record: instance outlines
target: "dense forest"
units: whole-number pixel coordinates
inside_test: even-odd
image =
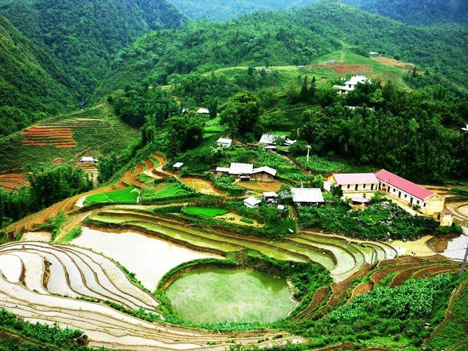
[[[370,12],[412,25],[432,25],[456,26],[466,28],[468,25],[468,3],[463,0],[427,0],[423,1],[413,0],[341,0],[341,2],[358,7]],[[237,0],[228,2],[220,0],[171,0],[177,6],[192,19],[205,19],[211,21],[218,21],[236,18],[241,15],[256,12],[262,12],[281,9],[285,9],[303,7],[320,2],[320,0],[295,0],[291,1],[279,0],[263,0],[259,1],[243,0]]]
[[[468,3],[464,0],[426,0],[422,1],[414,0],[344,0],[346,3],[360,7],[370,12],[376,13],[383,16],[412,25],[435,25],[458,26],[468,28]]]
[[[178,28],[186,24],[188,20],[179,10],[165,0],[114,0],[78,1],[68,0],[46,1],[18,1],[0,0],[0,13],[6,17],[21,31],[37,45],[45,50],[64,68],[70,79],[68,86],[82,103],[86,103],[102,74],[106,71],[108,63],[116,52],[132,42],[141,35],[151,30],[166,28]]]
[[[193,71],[208,72],[217,68],[233,66],[249,66],[304,65],[325,54],[339,49],[346,45],[355,47],[364,54],[375,51],[429,68],[451,80],[456,84],[466,87],[467,66],[465,65],[466,49],[468,45],[468,31],[410,27],[339,3],[324,3],[301,9],[271,13],[262,13],[247,15],[231,21],[215,23],[203,22],[193,22],[182,30],[166,30],[153,32],[139,39],[131,46],[121,51],[113,62],[110,73],[103,80],[97,90],[97,96],[106,94],[131,82],[146,80],[151,84],[167,84],[167,76],[173,74],[185,74]]]
[[[58,114],[69,108],[75,108],[79,105],[77,100],[66,86],[68,82],[64,73],[46,53],[23,35],[4,17],[0,15],[0,129],[0,137],[10,134],[47,115]]]

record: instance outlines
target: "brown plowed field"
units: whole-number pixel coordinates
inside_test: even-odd
[[[352,300],[355,296],[360,295],[372,290],[373,288],[373,284],[367,283],[362,283],[355,287],[352,293],[350,300]]]
[[[407,265],[402,265],[392,266],[385,268],[382,269],[374,273],[370,276],[370,280],[375,284],[376,284],[380,283],[383,278],[388,275],[393,273],[404,269],[413,267],[413,265],[405,264]]]
[[[76,143],[73,138],[71,128],[67,127],[59,127],[48,125],[35,125],[25,130],[20,133],[23,139],[23,145],[44,146],[54,146],[57,148],[72,148],[76,147]]]
[[[459,268],[454,266],[440,265],[433,267],[421,270],[415,274],[414,274],[413,278],[415,279],[419,279],[428,277],[432,277],[439,274],[446,273],[454,272],[459,270]]]
[[[373,70],[366,65],[347,64],[343,63],[336,63],[338,64],[318,65],[313,65],[313,67],[328,68],[332,70],[336,73],[340,75],[344,75],[349,73],[354,74],[360,74],[369,73]]]
[[[25,178],[24,174],[20,173],[8,173],[4,174],[0,174],[0,187],[3,187],[5,190],[10,191],[14,189],[18,189],[29,184],[28,180]]]
[[[415,65],[412,63],[402,62],[392,58],[384,57],[372,57],[372,60],[376,61],[380,63],[394,67],[400,67],[405,68],[412,67]]]
[[[315,293],[309,305],[301,312],[295,317],[293,318],[301,318],[305,316],[307,317],[307,314],[312,310],[322,304],[328,295],[330,291],[330,287],[320,287]]]

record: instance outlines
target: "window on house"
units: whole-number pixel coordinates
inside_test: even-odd
[[[350,184],[348,184],[347,187],[347,189],[350,189]]]
[[[366,184],[363,184],[363,189],[365,189],[366,188]]]
[[[404,198],[407,198],[407,195],[405,193]]]
[[[419,199],[418,201],[417,199],[417,205],[421,204],[420,203]]]

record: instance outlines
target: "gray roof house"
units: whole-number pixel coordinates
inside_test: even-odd
[[[320,188],[292,188],[291,191],[293,195],[293,202],[298,205],[317,204],[324,203],[322,192]]]

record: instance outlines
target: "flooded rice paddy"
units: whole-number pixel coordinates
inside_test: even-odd
[[[249,322],[270,323],[286,317],[295,307],[297,303],[292,299],[286,280],[281,278],[277,278],[251,270],[240,270],[225,268],[200,268],[187,273],[172,283],[166,291],[166,295],[171,299],[172,305],[177,312],[182,318],[196,323]]]
[[[446,249],[442,254],[447,257],[453,259],[459,260],[463,260],[466,250],[468,246],[468,228],[462,226],[463,230],[463,234],[456,238],[449,241]]]
[[[146,287],[151,290],[155,289],[159,281],[166,272],[182,263],[201,258],[215,257],[217,256],[192,251],[186,248],[169,243],[162,240],[131,232],[118,233],[106,232],[83,227],[81,236],[73,240],[71,244],[90,249],[109,257],[117,261],[131,272],[135,273],[136,278]]]

